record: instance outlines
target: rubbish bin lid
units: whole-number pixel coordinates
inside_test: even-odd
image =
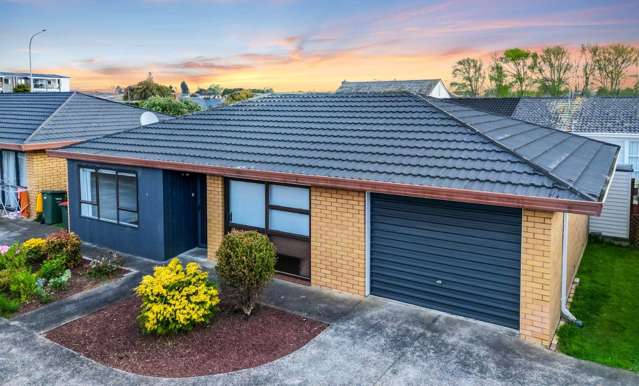
[[[44,190],[43,189],[42,194],[66,194],[66,191],[62,190]]]
[[[57,204],[60,206],[62,206],[67,207],[68,205],[68,201],[61,201]]]

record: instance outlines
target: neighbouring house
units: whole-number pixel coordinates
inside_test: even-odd
[[[343,80],[341,86],[335,91],[338,93],[381,92],[409,92],[429,97],[440,98],[449,98],[452,97],[441,79],[425,79],[423,80],[403,80],[381,81],[349,81]]]
[[[631,186],[630,179],[639,177],[639,97],[516,97],[512,98],[455,98],[450,101],[485,111],[492,112],[525,121],[570,132],[617,145],[621,148],[619,158],[620,167],[614,176],[620,181],[614,181],[601,217],[591,219],[591,231],[610,237],[628,239],[630,227]]]
[[[197,246],[205,247],[212,260],[225,233],[233,229],[254,230],[267,234],[278,249],[277,271],[313,285],[362,296],[375,295],[515,328],[525,340],[549,345],[559,321],[562,290],[568,291],[586,244],[588,215],[599,216],[619,151],[618,146],[405,92],[327,93],[271,94],[210,111],[198,113],[49,151],[49,155],[68,159],[71,228],[84,240],[161,261]]]
[[[33,92],[70,92],[70,78],[62,75],[48,74],[39,74],[33,73],[33,86],[31,90]],[[0,93],[9,93],[13,92],[14,87],[20,84],[30,84],[31,73],[0,72]]]
[[[0,202],[3,209],[18,210],[26,205],[21,205],[16,193],[26,188],[29,203],[28,210],[31,217],[35,216],[35,200],[38,193],[44,190],[67,190],[67,165],[64,160],[48,157],[44,150],[58,148],[70,144],[140,126],[142,115],[146,122],[156,122],[170,117],[159,114],[75,92],[69,93],[58,93],[14,93],[0,94]]]
[[[220,106],[224,104],[224,99],[220,97],[216,97],[206,96],[194,95],[196,96],[186,96],[181,98],[181,100],[189,100],[199,105],[202,110],[209,110]]]

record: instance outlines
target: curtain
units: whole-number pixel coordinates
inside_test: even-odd
[[[16,187],[17,183],[16,164],[16,156],[14,151],[2,151],[2,177],[5,205],[9,207],[15,208],[19,207],[17,199]]]

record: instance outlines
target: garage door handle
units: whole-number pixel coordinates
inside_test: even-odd
[[[443,284],[442,280],[437,280],[434,282],[438,285],[442,286]]]

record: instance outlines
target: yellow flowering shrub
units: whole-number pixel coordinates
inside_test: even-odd
[[[188,263],[185,269],[176,257],[165,266],[155,267],[153,275],[145,275],[135,291],[142,303],[138,319],[139,325],[144,333],[163,335],[187,331],[191,330],[195,325],[208,323],[217,310],[217,306],[220,301],[218,291],[214,284],[208,280],[208,273],[202,270],[198,263]]]
[[[22,250],[26,255],[28,260],[32,262],[41,262],[46,257],[47,253],[47,241],[43,238],[32,238],[25,241],[22,245]]]

